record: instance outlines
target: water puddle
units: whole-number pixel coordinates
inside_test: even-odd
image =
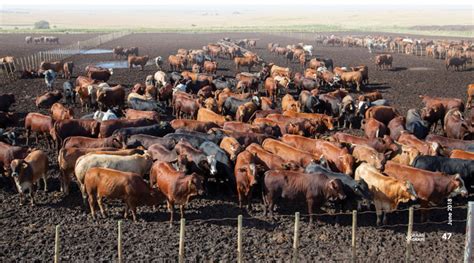
[[[128,61],[124,60],[120,61],[106,61],[95,63],[95,65],[99,67],[108,68],[121,69],[128,68]],[[154,65],[154,62],[150,60],[149,60],[145,66]]]
[[[433,70],[432,68],[422,67],[410,67],[412,68],[408,68],[408,70],[415,71],[426,71]]]
[[[55,50],[49,51],[50,53],[55,54],[61,53],[73,55],[80,54],[88,55],[105,54],[112,54],[112,50],[110,49],[95,49],[83,50],[79,50],[75,49],[77,50]]]

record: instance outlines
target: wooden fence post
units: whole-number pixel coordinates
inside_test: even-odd
[[[118,245],[117,243],[118,255],[118,262],[121,263],[122,261],[122,220],[119,220],[118,223],[118,235],[117,239]]]
[[[295,216],[294,234],[293,243],[293,249],[292,262],[296,263],[297,262],[298,262],[299,241],[299,233],[300,217],[300,213],[296,211]]]
[[[242,215],[240,215],[238,216],[238,220],[237,245],[237,262],[239,263],[243,262],[243,258],[242,243]]]
[[[184,245],[185,239],[184,241],[185,235],[185,219],[183,218],[181,218],[180,225],[179,243],[179,258],[178,262],[180,263],[184,263]]]
[[[411,250],[411,244],[413,225],[413,207],[410,207],[409,210],[409,218],[407,235],[406,239],[407,245],[405,258],[405,262],[410,262]]]
[[[464,263],[467,263],[472,262],[472,251],[474,235],[474,219],[473,215],[474,211],[474,202],[470,201],[469,203],[468,201],[468,209],[466,225],[466,235],[465,246],[464,259]]]
[[[352,262],[357,262],[356,241],[356,237],[357,219],[357,210],[353,210],[352,215]]]
[[[60,225],[56,225],[55,230],[55,240],[54,257],[54,263],[58,263],[59,261],[59,252],[60,244],[59,233]]]

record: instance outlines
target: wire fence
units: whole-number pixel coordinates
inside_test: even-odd
[[[0,79],[0,83],[10,83],[16,81],[20,75],[15,72],[29,70],[27,71],[35,70],[35,71],[39,69],[40,65],[43,61],[49,62],[62,61],[68,58],[81,53],[83,51],[99,46],[104,43],[123,37],[132,33],[129,31],[124,31],[122,32],[115,32],[98,36],[84,41],[78,41],[77,43],[55,49],[44,51],[40,51],[28,56],[20,57],[15,57],[12,62],[5,62],[1,64]]]
[[[403,261],[400,257],[400,253],[404,254],[406,262],[417,259],[426,249],[426,245],[420,245],[415,240],[422,232],[424,239],[439,247],[433,240],[440,239],[438,226],[449,222],[445,221],[414,222],[414,212],[448,210],[448,206],[440,207],[398,209],[392,212],[408,214],[406,222],[386,225],[379,227],[368,225],[364,221],[368,215],[376,215],[375,211],[324,213],[315,213],[310,215],[316,217],[329,217],[332,221],[337,216],[352,216],[352,224],[337,227],[337,235],[333,235],[336,226],[329,224],[307,223],[308,214],[280,214],[272,216],[277,220],[267,226],[261,226],[262,222],[268,223],[268,218],[247,216],[212,218],[194,218],[181,220],[179,226],[167,227],[167,222],[156,222],[136,223],[120,220],[114,225],[109,223],[101,224],[72,224],[42,227],[36,231],[48,236],[47,242],[38,242],[38,246],[49,249],[49,255],[54,255],[54,262],[73,260],[78,260],[78,251],[88,254],[86,261],[102,259],[120,262],[135,260],[157,259],[174,262],[197,261],[273,261],[296,262],[316,261],[335,262],[361,262],[387,260]],[[464,211],[472,206],[452,206],[451,211],[458,211],[458,219],[449,220],[459,228],[463,228],[467,221],[472,220],[469,211],[467,216]],[[446,239],[443,244],[459,250],[462,246],[461,238],[466,238],[466,249],[472,246],[469,236],[456,231],[456,239]],[[145,234],[154,236],[152,244],[142,239]],[[449,255],[433,253],[433,258],[443,258]],[[375,249],[376,246],[389,246],[379,250]],[[399,251],[395,256],[389,253],[394,250]],[[427,232],[422,226],[431,226]],[[380,232],[384,229],[390,229],[390,232]],[[460,254],[448,256],[460,258]],[[471,226],[466,226],[467,234]],[[83,241],[91,238],[90,243]]]

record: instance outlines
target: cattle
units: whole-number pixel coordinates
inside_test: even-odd
[[[171,71],[181,71],[185,69],[185,61],[182,57],[174,55],[170,55],[168,58],[168,63]]]
[[[464,118],[461,112],[457,109],[452,109],[448,111],[444,117],[444,132],[446,136],[446,137],[456,139],[463,139],[471,134],[471,127]]]
[[[234,138],[229,136],[225,136],[222,140],[219,146],[222,150],[223,150],[228,154],[231,161],[235,161],[237,157],[238,154],[244,150],[244,149],[240,143]]]
[[[461,68],[462,70],[466,68],[467,60],[467,58],[463,57],[459,58],[457,57],[453,57],[451,58],[447,58],[445,62],[446,68],[446,70],[448,70],[452,67],[456,70],[454,71],[459,71]]]
[[[436,97],[432,97],[424,95],[422,95],[418,96],[422,99],[422,103],[426,106],[425,107],[429,108],[433,105],[441,103],[444,107],[445,112],[447,112],[452,109],[456,108],[462,112],[463,112],[465,108],[462,100],[457,98],[452,98]]]
[[[174,102],[174,110],[177,119],[182,119],[184,116],[185,113],[187,117],[191,119],[196,119],[197,117],[198,112],[200,109],[199,99],[196,99],[184,96],[177,96]]]
[[[114,57],[121,58],[119,57],[124,56],[124,52],[123,54],[124,48],[120,46],[118,46],[112,49],[112,54],[113,52]]]
[[[156,121],[156,122],[160,120],[160,115],[158,112],[154,111],[144,111],[131,109],[127,109],[125,112],[125,118],[129,120],[140,119],[148,119],[152,121]]]
[[[421,154],[434,156],[438,154],[440,150],[440,146],[438,143],[434,142],[429,142],[423,141],[419,139],[415,136],[406,132],[402,132],[399,138],[398,143],[405,145],[411,146],[416,148]]]
[[[354,158],[349,153],[346,148],[340,148],[337,144],[330,142],[322,140],[316,140],[315,143],[316,154],[323,157],[328,163],[331,168],[336,171],[339,171],[348,175],[351,176],[353,173]]]
[[[126,172],[105,168],[95,167],[88,170],[84,178],[85,190],[87,194],[92,217],[95,219],[95,203],[97,202],[103,217],[106,217],[105,209],[102,198],[107,198],[108,200],[115,199],[121,199],[125,204],[125,209],[124,218],[127,218],[129,210],[131,211],[133,221],[136,222],[136,207],[142,205],[147,205],[154,206],[163,202],[165,198],[159,190],[149,186],[138,174],[131,172]]]
[[[255,162],[255,158],[252,153],[245,150],[243,152],[239,153],[237,157],[235,162],[234,173],[237,190],[239,206],[242,210],[242,204],[246,203],[249,209],[251,209],[251,195],[253,188],[257,182],[257,168]]]
[[[258,58],[256,57],[235,57],[234,59],[234,63],[237,71],[240,71],[240,67],[243,66],[248,68],[248,72],[251,72],[252,67],[253,67],[259,64]]]
[[[366,119],[362,120],[362,128],[367,138],[372,139],[378,137],[382,137],[388,133],[388,130],[386,126],[381,122],[380,122],[374,118],[368,118],[370,119]]]
[[[353,149],[352,150],[352,154],[357,162],[365,162],[371,165],[377,169],[382,170],[386,162],[386,158],[384,154],[378,152],[373,148],[369,146],[365,145],[355,145]]]
[[[279,198],[283,198],[292,200],[302,196],[306,201],[311,224],[313,220],[313,206],[316,205],[318,210],[327,201],[331,201],[342,200],[346,198],[343,188],[342,182],[338,179],[331,179],[322,173],[314,173],[308,174],[300,172],[277,170],[270,170],[265,173],[264,182],[264,214],[266,215],[269,209],[271,217],[273,215],[274,205]]]
[[[165,146],[168,149],[173,149],[175,145],[177,140],[173,138],[166,138],[158,137],[147,135],[137,134],[139,135],[134,135],[130,136],[127,141],[127,145],[122,145],[123,148],[133,148],[142,147],[146,149],[147,149],[152,145],[158,143]]]
[[[350,177],[345,174],[341,173],[334,172],[323,166],[319,164],[310,164],[305,168],[304,172],[308,174],[315,173],[319,172],[325,175],[331,179],[340,179],[343,185],[343,190],[347,197],[341,203],[343,209],[352,211],[356,209],[360,209],[360,203],[365,200],[372,201],[372,195],[366,182],[362,179],[357,181]]]
[[[97,90],[97,101],[99,105],[103,109],[109,109],[113,107],[119,107],[119,108],[123,107],[125,98],[125,90],[123,86],[119,85],[117,85],[117,86],[109,88]]]
[[[101,138],[93,138],[81,136],[72,136],[67,138],[63,141],[62,148],[107,148],[107,147],[111,148],[114,147],[119,148],[123,145],[119,145],[117,141],[114,140],[117,139],[113,137]]]
[[[127,128],[134,127],[145,126],[153,124],[153,121],[151,121],[147,119],[136,119],[132,120],[122,119],[119,119],[115,120],[111,120],[103,121],[100,125],[99,138],[103,138],[108,137],[112,135],[114,131],[123,128]]]
[[[4,111],[5,112],[9,111],[10,106],[15,103],[15,98],[14,94],[10,93],[5,93],[7,94],[0,94],[0,111]]]
[[[200,108],[198,111],[197,116],[197,120],[200,121],[208,121],[213,122],[220,126],[221,126],[227,121],[233,120],[231,116],[223,116],[216,113],[210,110],[204,108]]]
[[[73,119],[74,117],[74,112],[72,109],[64,107],[61,103],[54,103],[51,107],[50,111],[53,120],[56,121],[68,119]]]
[[[259,106],[255,103],[252,101],[248,102],[247,102],[239,106],[237,110],[235,119],[238,121],[244,122],[248,122],[249,121],[251,116],[259,109]]]
[[[291,111],[299,113],[301,110],[301,106],[300,102],[295,100],[289,93],[282,98],[282,103],[281,101],[282,107],[282,111]]]
[[[363,79],[362,72],[358,71],[354,71],[356,72],[345,72],[340,75],[340,78],[342,82],[342,85],[344,88],[349,86],[347,85],[349,84],[355,84],[357,92],[360,92],[361,90],[362,83]]]
[[[382,94],[379,91],[375,91],[375,92],[366,93],[359,96],[358,99],[360,101],[367,101],[372,102],[380,99],[384,99],[382,98]]]
[[[352,71],[360,71],[362,74],[362,83],[365,84],[369,84],[368,69],[369,68],[365,65],[361,65],[356,67],[351,67]],[[326,67],[329,68],[330,68],[328,64]]]
[[[176,171],[170,163],[156,161],[150,171],[150,183],[157,187],[165,196],[167,201],[167,205],[170,212],[170,228],[173,221],[174,205],[180,205],[181,218],[184,218],[184,208],[189,202],[191,197],[204,194],[203,177],[195,173],[188,175],[182,172]]]
[[[417,109],[409,109],[407,113],[406,122],[405,126],[407,131],[411,133],[420,139],[424,139],[429,133],[430,129],[430,124],[426,121],[421,118],[420,113]]]
[[[64,78],[69,79],[71,79],[72,73],[73,75],[74,63],[72,62],[65,62],[63,66],[63,74]]]
[[[64,63],[60,61],[50,62],[42,61],[40,65],[39,70],[41,72],[45,72],[49,70],[51,70],[57,73],[62,72],[64,67]]]
[[[139,51],[138,47],[132,47],[128,48],[125,48],[123,51],[124,56],[127,57],[131,55],[137,56],[139,55]]]
[[[86,70],[86,74],[88,78],[93,80],[107,82],[113,74],[113,69],[108,69],[99,67],[87,66],[85,70]]]
[[[403,165],[397,164],[392,162],[388,162],[384,171],[384,173],[396,179],[409,181],[413,186],[419,200],[422,208],[427,208],[430,203],[433,204],[439,205],[443,204],[446,198],[452,198],[458,195],[467,196],[468,194],[463,180],[459,174],[449,175],[437,172],[432,172]],[[425,221],[427,210],[422,210],[421,215],[421,221]]]
[[[301,112],[305,112],[314,113],[321,112],[323,104],[319,99],[317,96],[312,95],[309,91],[305,90],[302,90],[299,96],[299,100],[301,108]]]
[[[387,213],[391,212],[396,209],[399,204],[408,202],[411,200],[416,200],[418,196],[412,184],[408,181],[401,181],[384,175],[377,170],[377,169],[366,163],[362,163],[355,171],[355,179],[358,180],[362,179],[368,184],[369,188],[373,194],[377,217],[377,225],[380,225],[381,221],[382,221],[384,225],[387,224]],[[382,214],[383,216],[383,220],[381,220]]]
[[[387,151],[398,151],[398,146],[392,142],[394,141],[390,137],[386,136],[382,138],[376,138],[372,139],[364,138],[340,132],[337,132],[331,137],[337,142],[349,144],[362,144],[367,145],[375,149],[379,152],[384,153]]]
[[[305,167],[313,162],[319,162],[320,156],[298,149],[280,141],[272,139],[267,139],[262,143],[262,147],[266,150],[272,153],[280,156],[287,161],[291,161],[301,166],[301,167]]]
[[[327,129],[331,131],[335,129],[334,124],[334,119],[330,116],[324,114],[314,113],[299,113],[292,111],[284,111],[283,114],[285,116],[293,117],[310,119],[310,120],[318,122],[322,122]]]
[[[57,91],[47,92],[37,97],[35,102],[37,107],[40,108],[49,108],[55,103],[61,100],[62,99],[62,95],[61,92],[56,90]]]
[[[108,120],[114,120],[118,119],[117,114],[111,109],[109,109],[105,112],[101,111],[97,111],[92,114],[92,116],[90,115],[85,115],[80,118],[82,119],[91,119],[91,118],[99,122],[105,121]]]
[[[179,140],[174,149],[181,158],[178,161],[179,169],[186,172],[188,171],[197,172],[209,172],[212,176],[217,174],[216,162],[215,155],[207,155],[201,150],[196,148],[190,143],[185,140]]]
[[[131,70],[133,66],[139,66],[141,67],[141,71],[143,71],[149,59],[149,56],[128,56],[128,60],[129,70]]]
[[[212,128],[218,128],[219,126],[213,122],[205,121],[190,120],[182,119],[179,120],[177,119],[170,121],[171,126],[176,130],[177,129],[185,129],[191,131],[206,132],[210,130]]]
[[[452,150],[449,157],[452,158],[462,159],[467,160],[474,160],[474,153],[461,150]]]
[[[0,110],[0,128],[6,128],[6,127],[14,125],[18,119],[15,113],[11,112],[1,112]]]
[[[265,118],[254,118],[253,124],[257,125],[278,126],[280,130],[281,134],[297,134],[302,135],[311,136],[317,133],[318,129],[320,127],[318,122],[302,118],[292,117],[286,116],[279,114],[270,114]]]
[[[445,126],[444,125],[444,117],[446,112],[444,106],[440,103],[435,103],[437,104],[433,104],[429,107],[425,107],[420,110],[420,115],[422,119],[428,122],[430,126],[434,124],[433,129],[433,131],[436,131],[438,120],[441,124],[441,127]]]
[[[320,67],[324,67],[326,66],[324,62],[322,61],[320,61],[316,58],[314,58],[310,60],[308,66],[309,68],[317,70],[315,69],[318,69]]]
[[[257,105],[261,105],[260,98],[256,96],[241,99],[236,97],[230,96],[228,96],[222,105],[221,107],[221,111],[223,115],[228,115],[235,116],[237,112],[238,107],[246,103],[251,101],[255,103]]]
[[[386,106],[373,106],[368,109],[365,113],[365,117],[366,119],[373,118],[385,124],[386,125],[394,118],[401,115],[399,113],[394,107]]]
[[[0,167],[3,168],[4,175],[8,176],[10,173],[10,163],[15,159],[24,159],[28,154],[30,149],[26,148],[17,146],[13,146],[3,142],[0,142]]]
[[[69,120],[63,120],[55,122],[52,130],[51,131],[51,135],[56,144],[57,148],[61,146],[63,141],[68,137],[73,136],[97,137],[99,133],[101,123],[94,120],[83,120],[71,119]]]
[[[39,113],[28,113],[26,117],[25,118],[26,141],[26,145],[29,145],[29,140],[30,134],[31,132],[35,132],[36,142],[37,145],[38,143],[38,134],[41,133],[45,138],[49,149],[50,145],[50,141],[49,137],[50,133],[53,128],[53,119],[49,116],[43,115]]]
[[[209,74],[216,74],[217,70],[217,66],[218,66],[217,62],[207,61],[205,61],[203,66],[204,72],[208,73]]]
[[[426,137],[425,141],[432,143],[436,143],[448,150],[452,150],[457,149],[472,152],[470,151],[474,151],[474,145],[473,141],[469,140],[464,140],[449,138],[446,137],[433,134],[431,134]]]
[[[469,84],[467,87],[467,101],[466,106],[469,110],[471,108],[472,104],[472,100],[474,96],[474,82],[473,84]]]
[[[129,155],[123,156],[117,155],[103,154],[99,154],[92,153],[82,156],[77,159],[74,171],[77,181],[81,191],[84,202],[87,197],[85,192],[84,183],[84,178],[86,173],[89,169],[93,167],[97,167],[108,168],[118,170],[124,172],[132,172],[137,174],[143,177],[145,173],[149,171],[152,165],[152,159],[150,155],[146,153],[142,155],[138,154]]]
[[[157,124],[143,126],[129,127],[125,127],[115,130],[112,135],[121,145],[126,145],[127,141],[130,136],[139,134],[146,135],[159,136],[163,136],[174,131],[168,122],[161,121]]]
[[[405,128],[405,123],[406,121],[404,117],[403,116],[399,116],[394,118],[388,123],[387,127],[389,131],[390,135],[390,137],[394,140],[398,140],[398,139],[400,136],[402,131],[406,131]]]
[[[158,161],[170,162],[174,162],[178,161],[178,155],[174,149],[168,149],[166,145],[163,145],[159,143],[155,143],[148,147],[147,152],[151,155],[153,160],[155,161],[160,160]]]
[[[296,163],[291,161],[287,161],[280,156],[272,153],[264,149],[263,147],[256,143],[252,143],[245,149],[254,155],[256,159],[258,164],[263,166],[264,170],[289,170],[302,171],[302,168]]]
[[[474,161],[470,160],[452,158],[440,156],[418,156],[411,165],[414,167],[421,169],[436,172],[434,171],[440,172],[451,175],[458,174],[461,176],[464,181],[469,192],[472,192],[474,187]]]
[[[376,69],[380,70],[381,69],[390,68],[391,70],[392,66],[393,59],[392,55],[384,54],[382,55],[377,55],[374,60],[375,61]]]
[[[76,92],[71,81],[65,81],[63,84],[63,92],[65,100],[65,103],[69,105],[75,105],[76,97]]]
[[[160,56],[156,57],[155,56],[154,62],[155,60],[155,65],[156,65],[158,70],[162,70],[163,62],[163,58]]]
[[[12,171],[11,175],[14,180],[17,189],[20,195],[20,203],[22,206],[24,197],[24,193],[27,189],[29,192],[30,200],[32,207],[34,204],[34,198],[33,185],[37,183],[39,187],[39,180],[43,178],[44,186],[44,191],[47,192],[47,182],[48,160],[46,153],[40,150],[35,150],[30,153],[23,159],[15,159],[11,162],[10,166]]]
[[[395,151],[391,153],[390,160],[397,163],[407,165],[411,165],[416,157],[420,155],[420,153],[417,148],[407,145],[401,145],[401,146],[398,151]]]
[[[135,97],[134,97],[127,99],[127,103],[129,107],[135,110],[146,111],[151,111],[160,110],[160,109],[156,101],[152,100],[143,99]]]

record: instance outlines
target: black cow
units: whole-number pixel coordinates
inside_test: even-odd
[[[158,136],[163,136],[174,131],[169,122],[162,121],[158,124],[150,125],[146,126],[132,127],[122,128],[117,130],[113,132],[112,136],[116,138],[123,145],[127,145],[127,141],[130,136],[140,134],[145,135]]]
[[[228,115],[235,116],[238,108],[240,106],[247,102],[251,101],[252,99],[253,98],[241,99],[240,99],[232,97],[228,97],[225,101],[222,107],[222,114],[224,115]]]
[[[226,152],[221,149],[218,145],[210,141],[206,141],[199,146],[199,149],[205,153],[206,155],[211,156],[209,155],[215,156],[217,173],[218,179],[222,180],[224,184],[230,187],[233,191],[227,193],[234,193],[236,188],[235,184],[235,180],[232,162],[230,160]]]
[[[175,133],[180,134],[185,134],[197,137],[199,137],[207,141],[211,141],[217,144],[220,144],[221,140],[226,136],[221,132],[219,131],[209,134],[200,132],[185,130],[187,129],[177,129],[175,132]]]
[[[11,93],[6,93],[8,94],[4,94],[0,95],[0,111],[4,111],[5,112],[9,111],[9,107],[14,103],[15,103],[15,96]]]
[[[137,98],[130,98],[128,101],[128,106],[133,109],[137,110],[146,111],[153,111],[160,110],[160,109],[157,102],[153,100],[144,100]]]
[[[75,104],[75,100],[76,94],[72,81],[68,80],[63,83],[63,91],[65,99],[66,104],[73,105]]]
[[[172,139],[177,142],[182,139],[183,139],[189,142],[193,147],[197,148],[203,143],[209,140],[207,140],[201,137],[193,135],[180,133],[170,133],[166,135],[162,138],[168,139]]]

